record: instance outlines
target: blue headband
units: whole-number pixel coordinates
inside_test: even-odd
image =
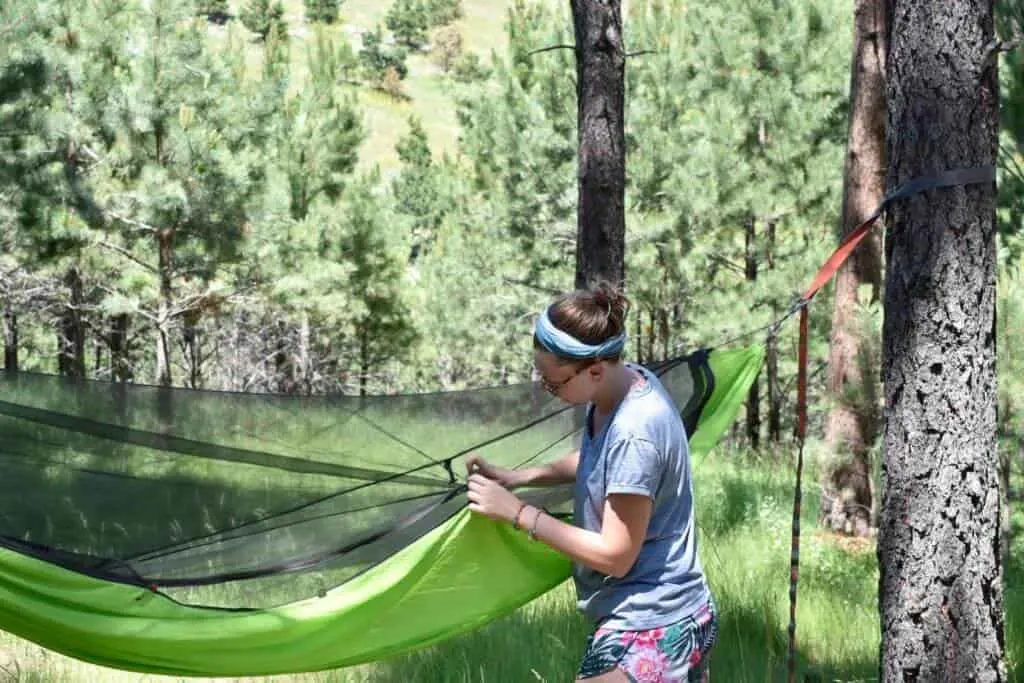
[[[539,317],[536,326],[535,335],[540,344],[548,351],[560,357],[579,359],[615,357],[621,353],[626,343],[626,335],[624,331],[617,336],[613,337],[598,345],[585,344],[569,334],[559,329],[551,322],[546,308]]]

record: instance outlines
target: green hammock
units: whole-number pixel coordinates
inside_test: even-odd
[[[393,555],[323,595],[268,609],[223,609],[185,605],[146,587],[96,578],[14,550],[0,550],[0,628],[55,651],[99,665],[140,672],[192,676],[240,676],[317,671],[366,663],[413,651],[479,627],[514,610],[569,578],[571,564],[562,556],[505,525],[471,514],[465,507]],[[733,421],[759,371],[764,351],[760,346],[711,352],[709,362],[715,383],[690,443],[696,462],[712,448]]]

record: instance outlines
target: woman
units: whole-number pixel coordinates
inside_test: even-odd
[[[657,378],[643,367],[621,362],[629,301],[617,291],[603,285],[589,291],[577,291],[556,299],[539,317],[534,338],[534,363],[544,388],[567,403],[588,406],[581,449],[552,464],[516,471],[497,467],[476,456],[468,458],[468,493],[470,510],[514,525],[574,560],[574,576],[580,610],[595,623],[577,673],[577,680],[608,683],[628,681],[691,682],[708,680],[707,659],[716,637],[717,617],[698,554],[687,436],[679,412]],[[567,524],[522,501],[509,490],[521,486],[549,485],[574,482],[574,524]]]

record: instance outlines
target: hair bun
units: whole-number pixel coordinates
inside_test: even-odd
[[[592,299],[595,305],[605,311],[613,326],[621,330],[624,326],[629,307],[629,300],[619,288],[606,281],[601,281],[594,284],[590,289]]]

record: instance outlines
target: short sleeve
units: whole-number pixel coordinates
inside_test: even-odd
[[[633,437],[627,437],[610,444],[605,454],[605,494],[640,494],[655,499],[662,477],[663,464],[655,445],[649,441]]]

